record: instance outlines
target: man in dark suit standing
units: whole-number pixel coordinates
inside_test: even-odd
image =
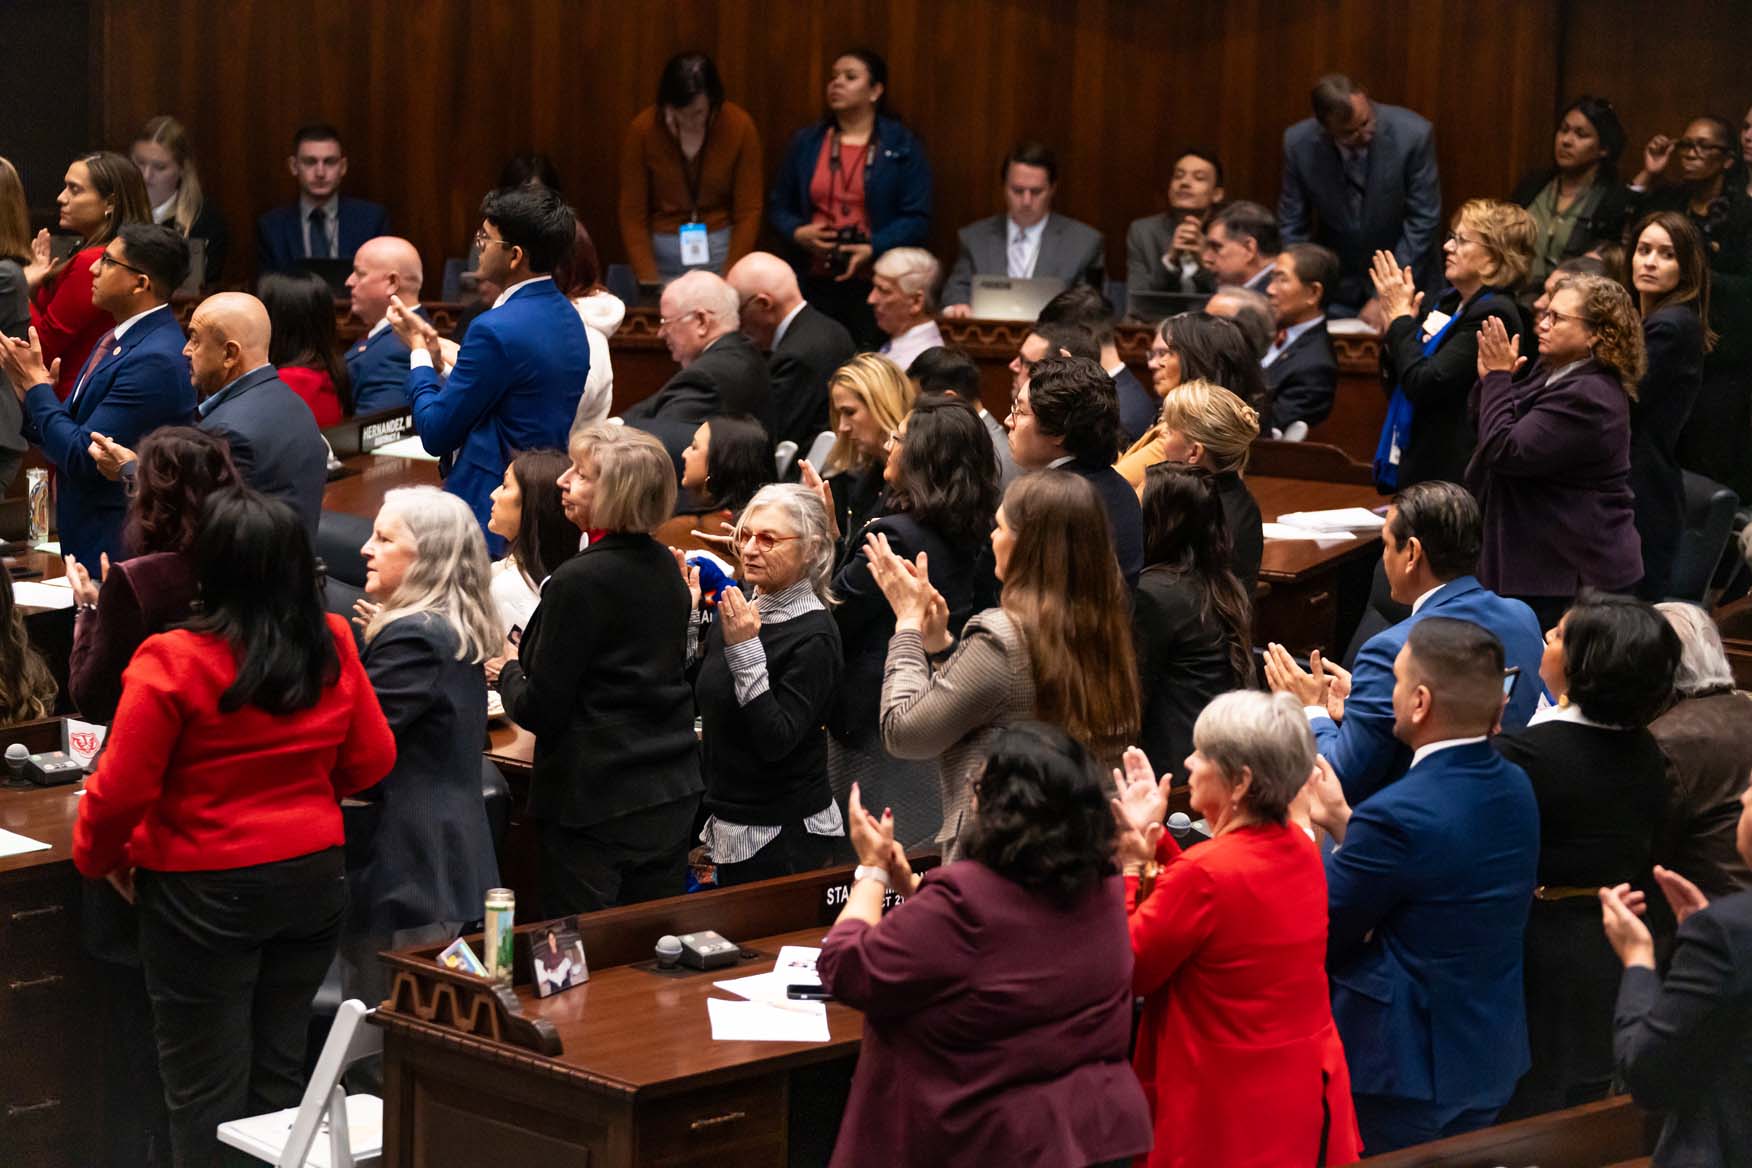
[[[1237,201],[1225,206],[1213,216],[1206,230],[1201,262],[1212,275],[1217,286],[1234,286],[1265,294],[1281,245],[1277,220],[1267,208],[1255,202]]]
[[[298,201],[265,212],[257,220],[257,261],[260,272],[290,270],[306,258],[351,261],[363,242],[388,232],[388,217],[381,204],[341,195],[339,190],[349,166],[338,131],[324,122],[301,126],[295,133],[287,167],[300,186]]]
[[[1064,324],[1080,326],[1088,330],[1099,348],[1099,362],[1114,382],[1121,415],[1122,447],[1128,446],[1153,425],[1160,410],[1160,401],[1135,375],[1117,353],[1114,307],[1103,293],[1090,285],[1076,285],[1058,294],[1044,306],[1037,320],[1037,325]]]
[[[855,354],[855,345],[847,328],[804,301],[792,265],[772,253],[754,252],[742,258],[728,271],[727,280],[740,299],[740,331],[767,354],[770,383],[771,437],[774,442],[795,441],[800,452],[806,452],[817,435],[828,428],[829,406],[828,380],[836,369]]]
[[[410,350],[389,324],[388,311],[391,299],[399,297],[404,304],[418,305],[424,272],[418,251],[409,241],[389,235],[370,239],[357,250],[348,282],[351,316],[365,326],[368,332],[344,352],[356,414],[363,415],[406,405]],[[414,308],[415,313],[426,320],[424,308]]]
[[[1336,285],[1340,273],[1336,254],[1318,244],[1292,244],[1279,255],[1266,294],[1272,310],[1275,335],[1261,362],[1274,405],[1272,424],[1290,440],[1302,440],[1308,429],[1329,417],[1335,398],[1338,368],[1326,324],[1324,309],[1328,290]]]
[[[1,358],[24,411],[24,436],[41,447],[58,474],[56,493],[57,526],[63,553],[77,560],[95,575],[101,571],[103,558],[119,561],[126,555],[121,538],[128,499],[121,485],[103,475],[89,453],[93,431],[104,432],[132,444],[153,428],[186,420],[194,405],[182,332],[168,301],[186,276],[190,263],[189,247],[179,231],[160,225],[126,224],[109,243],[94,269],[92,303],[117,323],[94,348],[65,403],[58,400],[53,389],[59,362],[45,369],[34,331],[29,343],[7,338]]]
[[[1106,260],[1102,234],[1088,225],[1052,211],[1057,175],[1056,157],[1050,149],[1037,142],[1025,142],[1015,147],[1005,158],[1000,171],[1007,211],[964,227],[958,233],[960,251],[942,295],[944,317],[965,318],[971,315],[972,280],[975,275],[1001,275],[1013,278],[1054,278],[1070,284],[1086,283],[1100,289]]]
[[[1408,109],[1371,102],[1361,86],[1339,73],[1319,79],[1311,95],[1314,116],[1290,126],[1284,133],[1284,161],[1278,220],[1285,242],[1319,242],[1339,255],[1342,278],[1329,293],[1332,316],[1360,315],[1379,328],[1368,271],[1376,250],[1390,250],[1399,263],[1427,278],[1439,239],[1441,194],[1431,123]]]

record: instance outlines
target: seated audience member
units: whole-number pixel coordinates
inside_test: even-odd
[[[1132,372],[1118,354],[1113,306],[1099,289],[1078,283],[1053,297],[1041,310],[1036,325],[1059,324],[1077,325],[1089,330],[1099,348],[1098,360],[1115,384],[1121,411],[1122,441],[1128,445],[1147,430],[1154,421],[1159,404],[1157,399]]]
[[[558,480],[572,465],[569,456],[556,450],[537,450],[516,454],[508,465],[499,487],[492,492],[488,531],[506,542],[506,554],[491,567],[489,589],[502,640],[516,645],[539,603],[541,584],[579,549],[579,532],[564,512]]]
[[[31,641],[24,624],[23,614],[18,611],[12,589],[6,588],[0,602],[0,724],[8,724],[48,717],[54,710],[58,687],[46,662]]]
[[[669,282],[689,270],[702,267],[719,275],[753,250],[761,221],[763,176],[762,143],[754,121],[743,107],[728,100],[715,63],[703,52],[683,52],[668,59],[659,78],[655,103],[634,116],[625,133],[621,149],[618,217],[623,245],[636,278],[643,283]],[[702,228],[703,257],[694,255],[689,226]]]
[[[916,357],[906,373],[919,394],[946,393],[957,395],[972,406],[991,439],[992,449],[998,465],[1000,495],[1019,474],[1009,447],[1007,431],[1002,421],[985,408],[981,395],[982,374],[977,363],[962,348],[939,346],[926,350]]]
[[[151,1001],[175,1163],[218,1164],[218,1124],[269,1109],[296,1107],[303,1089],[305,1044],[313,997],[334,957],[347,906],[340,799],[378,783],[396,760],[396,746],[343,618],[323,613],[315,559],[296,511],[252,491],[230,487],[208,498],[191,553],[204,607],[188,624],[147,638],[131,662],[111,732],[130,748],[104,751],[79,803],[72,856],[82,876],[108,880],[138,906],[140,956]]]
[[[388,234],[388,215],[381,204],[340,194],[340,188],[348,170],[348,160],[337,129],[323,122],[302,126],[295,132],[286,166],[299,187],[299,199],[264,213],[257,219],[257,264],[262,272],[291,270],[305,259],[351,261],[359,247],[368,240]]]
[[[229,242],[227,222],[215,203],[204,196],[187,130],[176,118],[164,114],[147,119],[130,146],[130,158],[143,177],[153,222],[171,226],[191,242],[200,240],[205,251],[200,283],[204,287],[218,285],[223,277]]]
[[[971,760],[980,782],[963,858],[917,878],[894,838],[895,819],[886,812],[879,821],[854,798],[849,828],[860,861],[846,905],[823,943],[819,964],[822,983],[836,998],[865,1014],[862,1046],[831,1164],[1114,1164],[1142,1154],[1151,1146],[1149,1107],[1125,1059],[1132,1018],[1131,961],[1112,853],[1114,829],[1098,762],[1058,727],[1025,722],[998,732]],[[903,895],[905,903],[883,914],[888,891]]]
[[[905,247],[889,250],[876,263],[868,299],[877,329],[886,336],[877,351],[905,369],[921,351],[944,344],[942,333],[932,314],[935,309],[934,289],[941,272],[937,259],[922,248]]]
[[[916,391],[901,369],[886,357],[865,352],[854,357],[833,374],[828,386],[836,441],[819,470],[803,460],[802,481],[818,491],[824,482],[834,497],[830,513],[838,546],[836,563],[859,553],[858,533],[877,512],[884,492],[884,473],[890,439],[912,407]]]
[[[1140,744],[1147,755],[1176,765],[1192,751],[1194,722],[1216,695],[1251,684],[1254,673],[1251,642],[1252,602],[1233,573],[1226,520],[1210,473],[1199,468],[1164,462],[1147,470],[1142,500],[1145,564],[1134,598],[1134,631],[1141,685],[1142,726]]]
[[[1669,211],[1653,213],[1639,223],[1632,235],[1631,282],[1641,320],[1647,365],[1631,407],[1631,485],[1644,574],[1637,593],[1649,601],[1665,597],[1685,520],[1685,494],[1678,445],[1701,391],[1704,356],[1717,341],[1709,327],[1710,272],[1701,236],[1685,215]]]
[[[697,507],[707,508],[688,521],[687,530],[697,529],[713,537],[727,538],[753,494],[776,479],[772,444],[763,426],[756,419],[735,415],[722,415],[701,423],[684,452],[680,486],[687,494],[678,504],[678,510],[686,503],[690,512]],[[735,548],[726,549],[726,559],[735,562]]]
[[[338,350],[334,320],[334,298],[326,281],[311,272],[280,273],[270,272],[259,280],[256,293],[270,316],[271,334],[269,357],[283,381],[309,407],[320,429],[335,425],[355,411],[346,365]]]
[[[116,563],[104,558],[90,568],[68,556],[67,575],[77,602],[67,690],[82,719],[104,723],[112,721],[122,692],[123,671],[143,640],[187,620],[199,591],[190,552],[203,505],[213,492],[241,484],[224,438],[189,426],[164,426],[153,431],[139,444],[139,466],[129,498],[122,543],[130,555]]]
[[[1709,896],[1726,896],[1752,886],[1752,873],[1735,850],[1735,824],[1739,818],[1740,796],[1752,771],[1752,697],[1736,688],[1716,624],[1702,608],[1689,604],[1667,601],[1656,606],[1680,636],[1681,656],[1675,679],[1676,702],[1648,725],[1667,762],[1668,796],[1655,846],[1655,860],[1698,886]]]
[[[497,680],[508,716],[537,736],[528,812],[539,828],[542,913],[549,916],[589,911],[682,893],[690,838],[701,791],[692,697],[685,673],[689,594],[669,552],[648,534],[671,515],[677,490],[674,469],[658,440],[634,428],[601,422],[572,435],[571,465],[559,481],[567,517],[589,537],[589,545],[559,566],[541,588],[541,600],[510,660],[488,660],[488,680]]]
[[[439,456],[445,489],[467,501],[484,528],[490,508],[489,494],[502,478],[511,451],[565,446],[589,372],[589,344],[581,318],[550,275],[573,251],[576,218],[555,192],[537,183],[491,191],[481,202],[482,224],[476,236],[482,273],[503,288],[492,308],[474,320],[451,368],[444,374],[436,330],[398,298],[392,298],[389,319],[398,336],[411,350],[407,390],[416,429],[427,452]],[[497,537],[488,536],[489,553],[498,554]]]
[[[676,279],[663,290],[660,328],[671,356],[681,368],[655,393],[627,409],[622,416],[627,423],[656,433],[679,467],[680,453],[696,426],[709,417],[729,413],[749,415],[766,423],[770,417],[771,400],[768,368],[760,352],[739,329],[738,292],[717,275],[697,270]]]
[[[1284,133],[1284,161],[1277,217],[1285,243],[1314,242],[1327,247],[1340,257],[1341,275],[1337,286],[1329,291],[1332,316],[1361,315],[1379,326],[1371,307],[1370,264],[1375,253],[1389,250],[1398,266],[1423,274],[1437,244],[1442,199],[1431,123],[1409,109],[1372,102],[1360,85],[1340,73],[1321,77],[1310,92],[1314,116],[1290,126]]]
[[[823,720],[839,683],[843,663],[838,629],[828,608],[834,544],[826,511],[813,491],[794,483],[762,487],[740,516],[732,539],[739,556],[741,583],[719,591],[694,674],[694,695],[701,722],[704,827],[700,833],[720,888],[825,867],[832,859],[831,837],[844,836],[844,823],[829,786]],[[675,556],[689,587],[694,621],[701,617],[700,571]]]
[[[1373,1155],[1491,1125],[1529,1063],[1522,971],[1523,940],[1539,857],[1538,809],[1527,775],[1497,754],[1486,740],[1501,716],[1504,657],[1498,639],[1475,623],[1432,616],[1413,627],[1395,662],[1395,732],[1414,752],[1406,776],[1352,810],[1326,764],[1312,783],[1311,816],[1336,842],[1325,863],[1329,899],[1328,962],[1333,1011],[1349,1064],[1352,1094],[1364,1147]]]
[[[1360,804],[1404,773],[1413,753],[1397,735],[1393,699],[1396,659],[1418,621],[1437,616],[1472,622],[1497,637],[1508,665],[1516,670],[1500,720],[1505,731],[1526,727],[1538,704],[1544,641],[1538,622],[1525,604],[1493,594],[1475,578],[1483,532],[1478,502],[1458,484],[1426,481],[1403,489],[1392,498],[1382,529],[1382,568],[1392,601],[1410,607],[1410,616],[1370,638],[1359,650],[1350,675],[1315,654],[1312,673],[1302,670],[1282,645],[1271,644],[1265,663],[1266,681],[1275,692],[1291,692],[1308,712],[1321,753],[1333,767],[1350,804]]]
[[[1160,421],[1147,438],[1116,463],[1115,469],[1142,495],[1147,467],[1168,462],[1200,467],[1212,474],[1212,484],[1222,506],[1231,549],[1231,565],[1247,596],[1251,599],[1263,556],[1262,521],[1258,506],[1242,478],[1253,442],[1259,435],[1259,414],[1235,394],[1206,380],[1193,380],[1178,383],[1165,397]]]
[[[1523,317],[1512,295],[1531,259],[1532,221],[1519,207],[1487,200],[1469,200],[1456,213],[1444,249],[1444,276],[1451,288],[1420,321],[1423,294],[1416,290],[1414,273],[1385,252],[1379,253],[1371,274],[1384,330],[1380,345],[1381,380],[1392,396],[1374,462],[1376,485],[1387,491],[1429,480],[1461,481],[1477,444],[1469,392],[1477,376],[1478,334],[1486,319],[1499,320],[1508,336],[1525,336]]]
[[[1285,248],[1274,271],[1267,293],[1277,331],[1262,361],[1266,382],[1273,399],[1273,425],[1288,438],[1298,440],[1331,414],[1336,392],[1338,369],[1324,313],[1327,291],[1338,278],[1338,260],[1331,251],[1316,244],[1293,244]]]
[[[392,298],[415,307],[411,310],[425,321],[430,319],[419,301],[424,273],[418,251],[405,239],[383,235],[364,242],[354,255],[352,273],[346,282],[350,297],[350,315],[368,330],[344,354],[356,414],[365,415],[406,405],[410,349],[389,323],[388,312]]]
[[[1107,514],[1116,558],[1128,588],[1134,587],[1143,566],[1143,540],[1137,494],[1112,466],[1118,452],[1119,416],[1113,382],[1093,359],[1078,357],[1047,356],[1034,363],[1007,420],[1011,450],[1018,467],[1028,472],[1058,467],[1086,479],[1095,490]]]
[[[1000,498],[997,469],[984,429],[965,402],[953,396],[920,397],[893,432],[882,473],[886,488],[881,514],[854,534],[854,547],[864,547],[872,536],[881,535],[893,553],[911,564],[926,559],[925,577],[947,605],[946,626],[950,637],[959,637],[971,615],[989,604],[995,591],[989,556],[989,537]],[[928,761],[907,761],[883,749],[880,718],[886,656],[895,628],[895,615],[866,556],[854,553],[843,558],[832,581],[838,604],[834,612],[845,657],[845,672],[826,720],[831,733],[827,770],[836,798],[843,807],[852,783],[858,782],[873,801],[906,817],[907,846],[930,842],[942,818],[937,789],[937,769]]]
[[[1552,166],[1525,174],[1509,200],[1527,210],[1534,223],[1535,235],[1527,286],[1539,287],[1562,260],[1583,255],[1596,241],[1619,241],[1626,224],[1629,194],[1618,176],[1618,165],[1625,143],[1625,131],[1610,100],[1584,95],[1571,102],[1560,115],[1553,142]]]
[[[1291,811],[1315,766],[1314,742],[1292,700],[1245,691],[1220,694],[1199,714],[1184,760],[1193,810],[1212,827],[1211,842],[1185,853],[1161,830],[1168,803],[1168,774],[1158,784],[1147,757],[1131,749],[1115,807],[1134,965],[1132,991],[1145,999],[1133,1066],[1151,1094],[1155,1139],[1147,1164],[1154,1166],[1237,1164],[1349,1164],[1361,1153],[1344,1049],[1333,1021],[1326,971],[1327,903],[1320,851]],[[1269,1111],[1275,1122],[1261,1126],[1259,1116]]]
[[[1125,585],[1117,571],[1099,497],[1084,478],[1059,472],[1024,475],[1007,491],[991,536],[996,575],[1003,587],[998,605],[971,617],[958,639],[949,632],[949,605],[919,564],[901,560],[876,533],[867,546],[872,572],[896,615],[883,678],[880,714],[884,747],[899,758],[937,759],[942,822],[935,839],[947,861],[960,857],[968,845],[962,829],[977,816],[974,788],[993,733],[1016,721],[1037,718],[1063,729],[1106,765],[1116,764],[1138,728],[1139,693]]]
[[[1653,872],[1679,927],[1664,981],[1656,968],[1654,937],[1637,916],[1637,895],[1624,886],[1599,890],[1606,935],[1623,968],[1614,1008],[1615,1079],[1627,1087],[1638,1107],[1667,1112],[1654,1151],[1654,1164],[1740,1165],[1752,1140],[1752,1120],[1744,1104],[1752,1090],[1752,1070],[1745,1053],[1752,1045],[1752,990],[1745,973],[1752,964],[1752,892],[1709,896],[1678,874],[1657,866]],[[1742,786],[1736,845],[1742,865],[1752,864],[1752,787]]]
[[[1218,288],[1205,303],[1204,311],[1211,315],[1231,320],[1241,331],[1248,348],[1254,355],[1256,361],[1262,361],[1272,343],[1275,330],[1269,300],[1263,293],[1235,285],[1225,285]]]
[[[1737,173],[1734,128],[1725,120],[1709,114],[1693,118],[1677,141],[1664,134],[1656,134],[1645,147],[1641,168],[1630,185],[1633,214],[1672,210],[1687,215],[1704,238],[1711,268],[1723,274],[1743,274],[1752,266],[1752,197],[1747,194],[1743,177]]]
[[[1579,275],[1562,285],[1537,325],[1539,360],[1530,370],[1498,320],[1487,321],[1479,335],[1477,400],[1478,444],[1465,478],[1484,511],[1484,531],[1479,578],[1492,591],[1525,599],[1547,628],[1581,587],[1629,591],[1643,576],[1630,484],[1630,405],[1645,367],[1642,333],[1628,294],[1616,281]]]
[[[364,625],[361,661],[396,741],[396,763],[382,781],[356,796],[372,805],[372,831],[350,858],[348,918],[338,952],[343,996],[376,1003],[388,995],[390,977],[376,955],[381,950],[448,941],[480,915],[484,894],[500,882],[494,844],[482,792],[481,729],[486,720],[486,687],[481,664],[504,642],[488,594],[489,567],[480,527],[464,502],[431,486],[387,491],[362,554],[366,568],[365,593],[377,607]]]
[[[794,270],[777,256],[766,252],[752,252],[730,268],[727,280],[740,299],[740,330],[767,356],[773,441],[793,441],[805,453],[818,435],[828,428],[829,410],[828,382],[835,370],[854,356],[856,348],[846,327],[803,300]]]
[[[599,257],[591,237],[581,220],[575,220],[574,245],[569,255],[554,271],[555,281],[576,309],[584,325],[590,353],[590,367],[572,424],[574,430],[606,420],[613,408],[613,370],[609,339],[618,329],[626,315],[626,304],[601,284]]]
[[[1530,726],[1496,736],[1497,751],[1528,774],[1537,803],[1540,847],[1537,883],[1525,934],[1524,977],[1532,1064],[1504,1115],[1518,1118],[1604,1098],[1612,1076],[1611,1019],[1620,970],[1596,924],[1599,888],[1646,881],[1667,791],[1666,762],[1646,726],[1668,702],[1681,650],[1676,632],[1648,604],[1626,597],[1585,593],[1549,632],[1540,676],[1558,704],[1537,713]]]
[[[195,405],[183,335],[168,301],[188,270],[188,245],[173,229],[156,225],[126,224],[99,254],[91,284],[92,302],[113,323],[64,402],[56,397],[53,366],[47,367],[40,334],[29,343],[0,337],[0,359],[25,417],[23,435],[37,445],[56,472],[56,520],[63,552],[94,568],[102,558],[123,559],[122,528],[128,500],[122,485],[106,477],[90,453],[93,432],[102,432],[130,444],[158,426],[186,421]]]
[[[1000,167],[1006,211],[960,229],[958,233],[959,254],[943,291],[944,316],[952,318],[971,317],[972,282],[977,275],[1002,275],[1014,279],[1050,278],[1068,285],[1083,283],[1099,289],[1104,281],[1105,245],[1101,233],[1091,226],[1052,211],[1058,176],[1056,154],[1041,142],[1027,141],[1012,148]]]
[[[1196,311],[1165,318],[1157,327],[1148,360],[1152,391],[1161,399],[1183,381],[1205,380],[1227,389],[1267,418],[1270,414],[1269,392],[1259,361],[1259,354],[1236,322],[1205,311]],[[1148,431],[1128,448],[1128,456],[1150,446],[1158,436]]]
[[[1265,294],[1281,245],[1277,220],[1267,208],[1255,202],[1237,201],[1225,205],[1212,216],[1206,228],[1201,263],[1211,274],[1217,287],[1232,285]]]
[[[1139,292],[1160,292],[1188,294],[1212,291],[1216,284],[1211,272],[1200,263],[1205,245],[1204,229],[1214,207],[1221,203],[1224,195],[1222,167],[1215,154],[1196,148],[1184,151],[1176,161],[1166,189],[1167,211],[1132,221],[1127,230],[1127,299]]]

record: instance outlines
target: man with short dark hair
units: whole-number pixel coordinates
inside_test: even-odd
[[[1235,285],[1264,295],[1280,246],[1280,237],[1277,220],[1267,208],[1255,202],[1237,201],[1225,206],[1213,216],[1206,230],[1201,262],[1212,274],[1218,286]]]
[[[1267,289],[1276,333],[1261,362],[1274,403],[1273,425],[1287,437],[1296,441],[1331,414],[1339,371],[1326,325],[1324,310],[1327,295],[1338,279],[1338,259],[1329,249],[1310,243],[1297,243],[1283,249]]]
[[[1000,169],[1007,211],[964,227],[958,233],[960,252],[943,291],[944,317],[965,318],[971,315],[972,282],[975,275],[996,275],[1014,278],[1054,278],[1068,285],[1081,282],[1101,287],[1105,261],[1104,240],[1095,228],[1052,211],[1058,171],[1055,154],[1038,142],[1023,142],[1009,152]]]
[[[348,171],[348,161],[337,129],[326,123],[312,123],[297,129],[286,165],[299,186],[299,200],[264,213],[257,220],[257,259],[260,272],[292,270],[304,259],[351,261],[358,248],[367,240],[388,233],[388,216],[381,204],[340,194],[340,186]]]
[[[24,436],[40,447],[57,472],[56,501],[57,525],[63,553],[77,559],[94,577],[100,573],[104,557],[116,562],[126,557],[122,536],[128,496],[122,484],[104,475],[89,451],[96,431],[131,446],[157,426],[185,422],[196,405],[182,333],[168,301],[187,275],[191,254],[182,234],[170,226],[126,223],[109,243],[92,272],[93,306],[109,314],[116,324],[93,348],[65,403],[56,398],[53,387],[60,363],[45,369],[34,329],[28,343],[7,338],[2,359],[24,411]]]
[[[1117,353],[1114,306],[1101,291],[1091,286],[1079,284],[1065,290],[1052,298],[1043,308],[1037,320],[1037,325],[1062,324],[1079,325],[1089,330],[1099,348],[1098,362],[1114,381],[1121,413],[1122,446],[1129,446],[1155,423],[1161,402],[1135,375]]]
[[[1311,786],[1311,817],[1338,845],[1325,857],[1329,900],[1328,963],[1334,1019],[1345,1048],[1359,1127],[1365,1147],[1375,1155],[1492,1124],[1530,1064],[1522,973],[1524,935],[1539,863],[1539,811],[1527,774],[1497,753],[1488,738],[1500,725],[1504,650],[1492,633],[1469,621],[1434,616],[1414,627],[1394,660],[1393,732],[1411,753],[1411,767],[1400,781],[1352,810],[1324,759]]]
[[[1382,564],[1393,600],[1411,606],[1411,615],[1365,642],[1350,674],[1314,655],[1311,672],[1303,670],[1280,644],[1268,646],[1265,673],[1272,690],[1293,693],[1305,708],[1322,755],[1333,765],[1349,802],[1358,805],[1400,777],[1410,762],[1410,751],[1393,733],[1393,661],[1419,622],[1437,615],[1470,621],[1489,631],[1505,649],[1509,664],[1520,672],[1498,683],[1509,695],[1502,722],[1511,729],[1526,725],[1537,705],[1543,636],[1532,611],[1521,601],[1504,598],[1484,588],[1473,575],[1481,549],[1482,521],[1476,500],[1458,484],[1430,480],[1405,488],[1393,497],[1383,528]]]
[[[775,443],[788,440],[796,442],[799,450],[806,452],[816,437],[828,428],[829,406],[828,380],[839,366],[852,357],[857,349],[848,329],[804,300],[792,265],[768,252],[751,252],[733,264],[725,279],[739,296],[739,329],[758,348],[769,354],[767,361],[770,383],[771,437]]]
[[[1035,362],[1017,393],[1007,422],[1011,450],[1018,467],[1024,472],[1059,468],[1082,476],[1094,487],[1108,514],[1117,560],[1129,587],[1134,587],[1143,566],[1142,523],[1138,495],[1112,465],[1118,453],[1120,430],[1118,406],[1112,380],[1093,358],[1049,355]]]
[[[981,374],[978,364],[963,349],[935,346],[920,353],[906,370],[921,395],[928,393],[954,393],[972,405],[990,437],[999,469],[1001,492],[1020,474],[1011,451],[1005,426],[984,407],[980,392]]]
[[[1024,388],[1034,367],[1043,359],[1049,356],[1082,358],[1099,364],[1100,349],[1092,332],[1080,324],[1061,322],[1057,323],[1036,323],[1025,336],[1009,366],[1012,377],[1012,397]]]
[[[1127,297],[1143,291],[1188,294],[1212,291],[1216,282],[1200,261],[1205,245],[1204,229],[1213,207],[1223,202],[1223,166],[1214,152],[1194,147],[1183,150],[1176,160],[1166,188],[1167,211],[1132,221],[1127,230]]]

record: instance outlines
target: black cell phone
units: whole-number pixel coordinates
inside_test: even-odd
[[[820,985],[793,984],[787,986],[787,998],[792,1000],[813,1001],[830,1001],[833,995]]]

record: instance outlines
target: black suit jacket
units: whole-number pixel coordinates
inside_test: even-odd
[[[1231,565],[1247,596],[1251,601],[1260,572],[1263,553],[1262,516],[1256,501],[1238,472],[1228,471],[1213,475],[1213,483],[1225,516],[1232,549]]]
[[[1678,456],[1679,439],[1701,391],[1704,350],[1704,327],[1692,305],[1681,304],[1660,308],[1643,321],[1648,370],[1640,383],[1638,398],[1631,403],[1631,487],[1635,497],[1635,521],[1642,548],[1644,578],[1640,593],[1650,600],[1664,598],[1685,520],[1684,486]]]
[[[1280,431],[1299,419],[1313,427],[1331,414],[1335,394],[1338,369],[1326,322],[1319,320],[1295,339],[1263,373],[1273,400],[1273,423]]]
[[[1139,439],[1155,424],[1160,412],[1161,402],[1152,391],[1139,380],[1129,367],[1122,367],[1113,378],[1121,414],[1121,427],[1124,434],[1123,444],[1128,447]]]
[[[772,433],[770,380],[766,360],[752,342],[739,332],[731,332],[711,343],[691,364],[675,373],[656,393],[632,406],[622,415],[625,422],[657,435],[669,450],[679,472],[681,456],[699,423],[721,414],[747,414],[761,421]]]
[[[806,303],[789,325],[768,359],[771,408],[770,435],[775,444],[787,440],[796,442],[800,452],[807,451],[814,438],[827,428],[829,413],[828,380],[836,369],[856,353],[856,345],[845,326]]]
[[[1061,468],[1086,479],[1095,490],[1108,514],[1117,560],[1128,588],[1135,588],[1143,565],[1143,539],[1141,513],[1138,494],[1124,478],[1108,464],[1074,460]]]
[[[314,542],[327,475],[327,447],[308,407],[279,377],[271,364],[243,375],[201,403],[198,411],[200,428],[226,437],[236,466],[250,487],[294,506]]]

